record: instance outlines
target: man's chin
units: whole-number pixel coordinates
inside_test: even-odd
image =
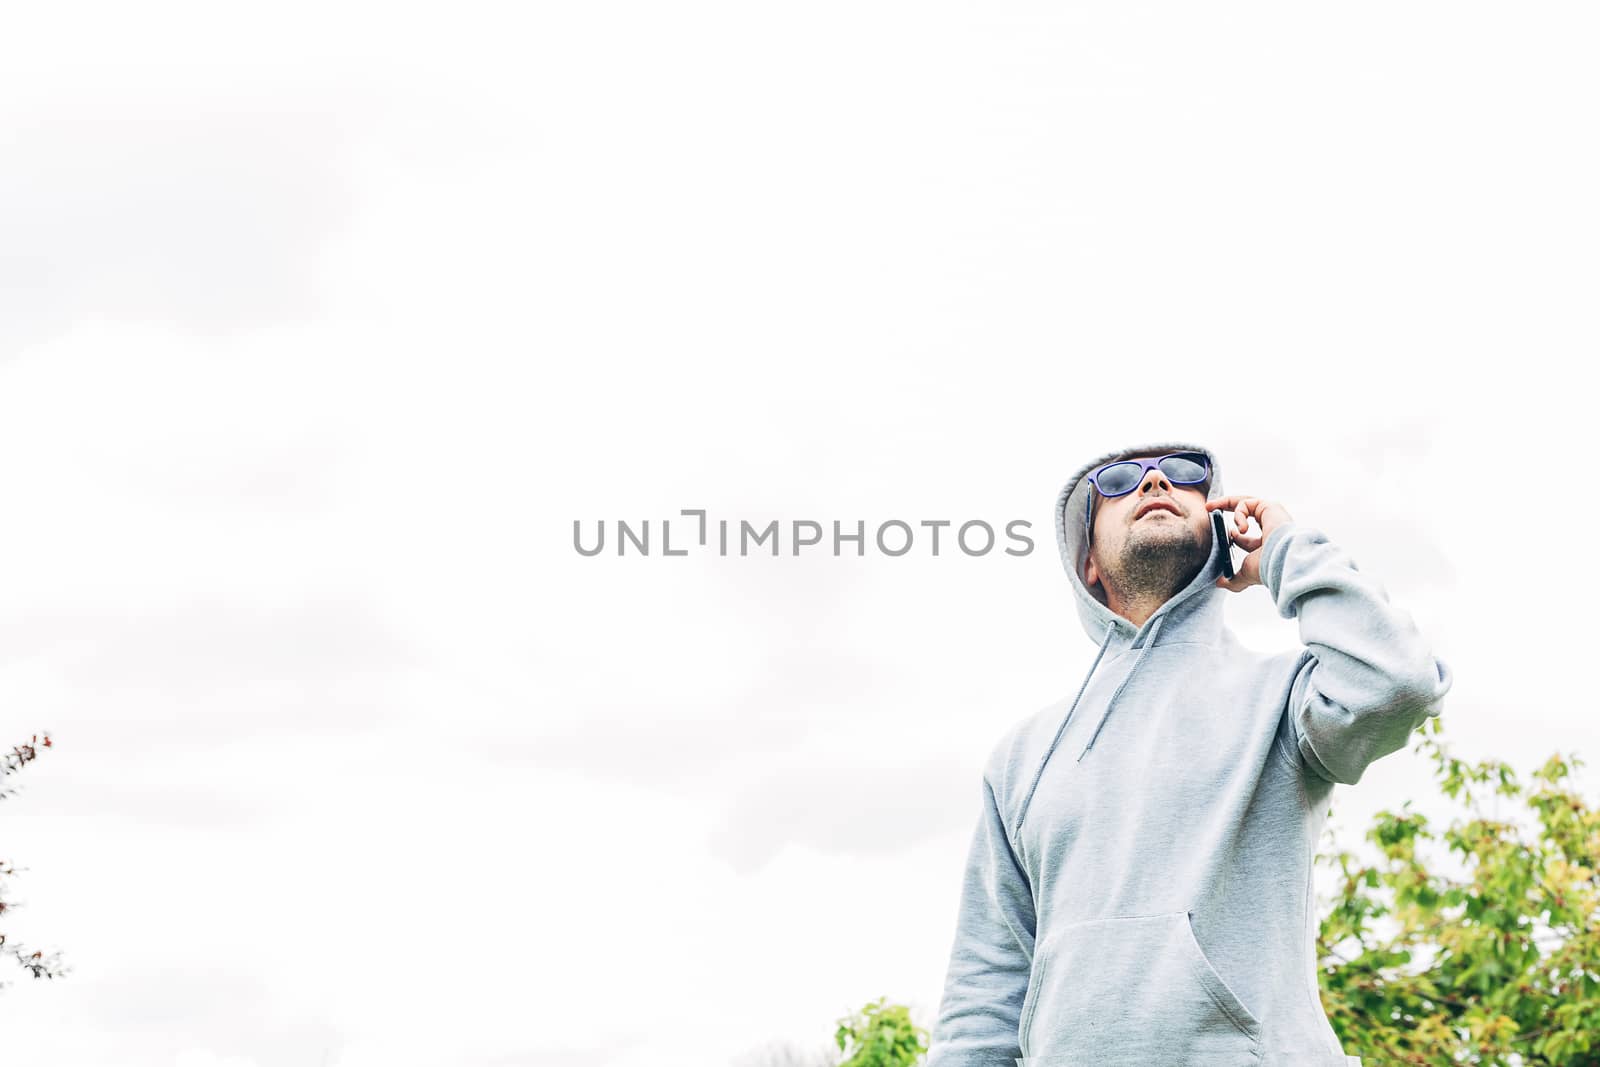
[[[1170,544],[1189,542],[1195,540],[1194,532],[1180,519],[1174,515],[1169,515],[1169,519],[1156,519],[1146,516],[1136,520],[1129,536],[1129,543]]]
[[[1188,557],[1201,551],[1201,543],[1196,533],[1185,523],[1174,518],[1172,522],[1142,519],[1135,522],[1126,543],[1127,549],[1145,557],[1172,555]]]

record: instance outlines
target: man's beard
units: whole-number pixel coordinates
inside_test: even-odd
[[[1162,603],[1186,586],[1204,564],[1207,556],[1206,548],[1197,542],[1191,531],[1185,526],[1180,536],[1165,537],[1132,535],[1124,542],[1113,573],[1108,576],[1111,584],[1123,599],[1129,601],[1156,601]]]

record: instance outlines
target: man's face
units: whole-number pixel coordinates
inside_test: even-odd
[[[1210,517],[1205,507],[1205,485],[1177,486],[1158,468],[1150,469],[1135,489],[1116,498],[1105,498],[1091,487],[1094,498],[1093,533],[1085,577],[1090,585],[1102,580],[1107,567],[1114,572],[1125,570],[1127,564],[1140,559],[1152,562],[1168,554],[1188,561],[1205,554],[1210,538]],[[1126,458],[1159,458],[1159,453]]]

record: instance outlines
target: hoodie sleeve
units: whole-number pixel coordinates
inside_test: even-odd
[[[1031,884],[1012,850],[988,773],[983,777],[981,810],[972,835],[963,876],[956,932],[938,1015],[931,1036],[929,1056],[924,1067],[1014,1067],[1020,1055],[1019,1021],[1029,982],[1035,936],[1035,910]]]
[[[1453,683],[1451,669],[1434,655],[1409,614],[1390,603],[1386,591],[1319,530],[1292,521],[1275,528],[1263,544],[1260,575],[1282,617],[1297,618],[1304,650],[1292,687],[1286,712],[1300,756],[1313,773],[1332,783],[1355,784],[1372,762],[1405,746],[1412,731],[1428,717],[1439,715],[1442,699]]]

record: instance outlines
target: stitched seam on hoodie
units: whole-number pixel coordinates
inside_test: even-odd
[[[1301,776],[1303,772],[1298,760],[1291,758],[1286,745],[1275,730],[1271,748],[1276,754],[1279,762],[1295,779],[1303,807],[1308,807],[1309,803]]]
[[[1301,903],[1304,913],[1302,925],[1302,943],[1310,945],[1311,958],[1308,974],[1302,975],[1300,982],[1303,991],[1307,996],[1315,1017],[1323,1022],[1322,1036],[1326,1042],[1332,1032],[1328,1027],[1326,1010],[1320,998],[1319,966],[1317,940],[1318,928],[1314,876],[1317,854],[1317,839],[1312,838],[1302,849],[1306,865],[1306,884]],[[1296,776],[1305,809],[1310,810],[1309,794],[1303,779]],[[1338,1046],[1337,1035],[1333,1033],[1332,1038],[1336,1047],[1336,1055],[1343,1055],[1342,1046]]]
[[[1293,704],[1294,683],[1309,660],[1314,658],[1314,654],[1308,649],[1302,649],[1291,678],[1284,714],[1288,719],[1288,741],[1280,742],[1275,729],[1273,746],[1289,768],[1293,771],[1301,798],[1303,808],[1309,809],[1309,796],[1302,776],[1307,773],[1312,773],[1310,766],[1303,761],[1298,751],[1291,751],[1287,746],[1295,741],[1296,733],[1293,717],[1298,713]]]
[[[1304,770],[1297,759],[1289,766],[1296,784],[1296,789],[1302,811],[1307,813],[1311,812],[1311,803],[1304,775],[1308,771]],[[1313,841],[1313,860],[1315,853],[1315,845]],[[1274,747],[1278,747],[1275,740]]]

